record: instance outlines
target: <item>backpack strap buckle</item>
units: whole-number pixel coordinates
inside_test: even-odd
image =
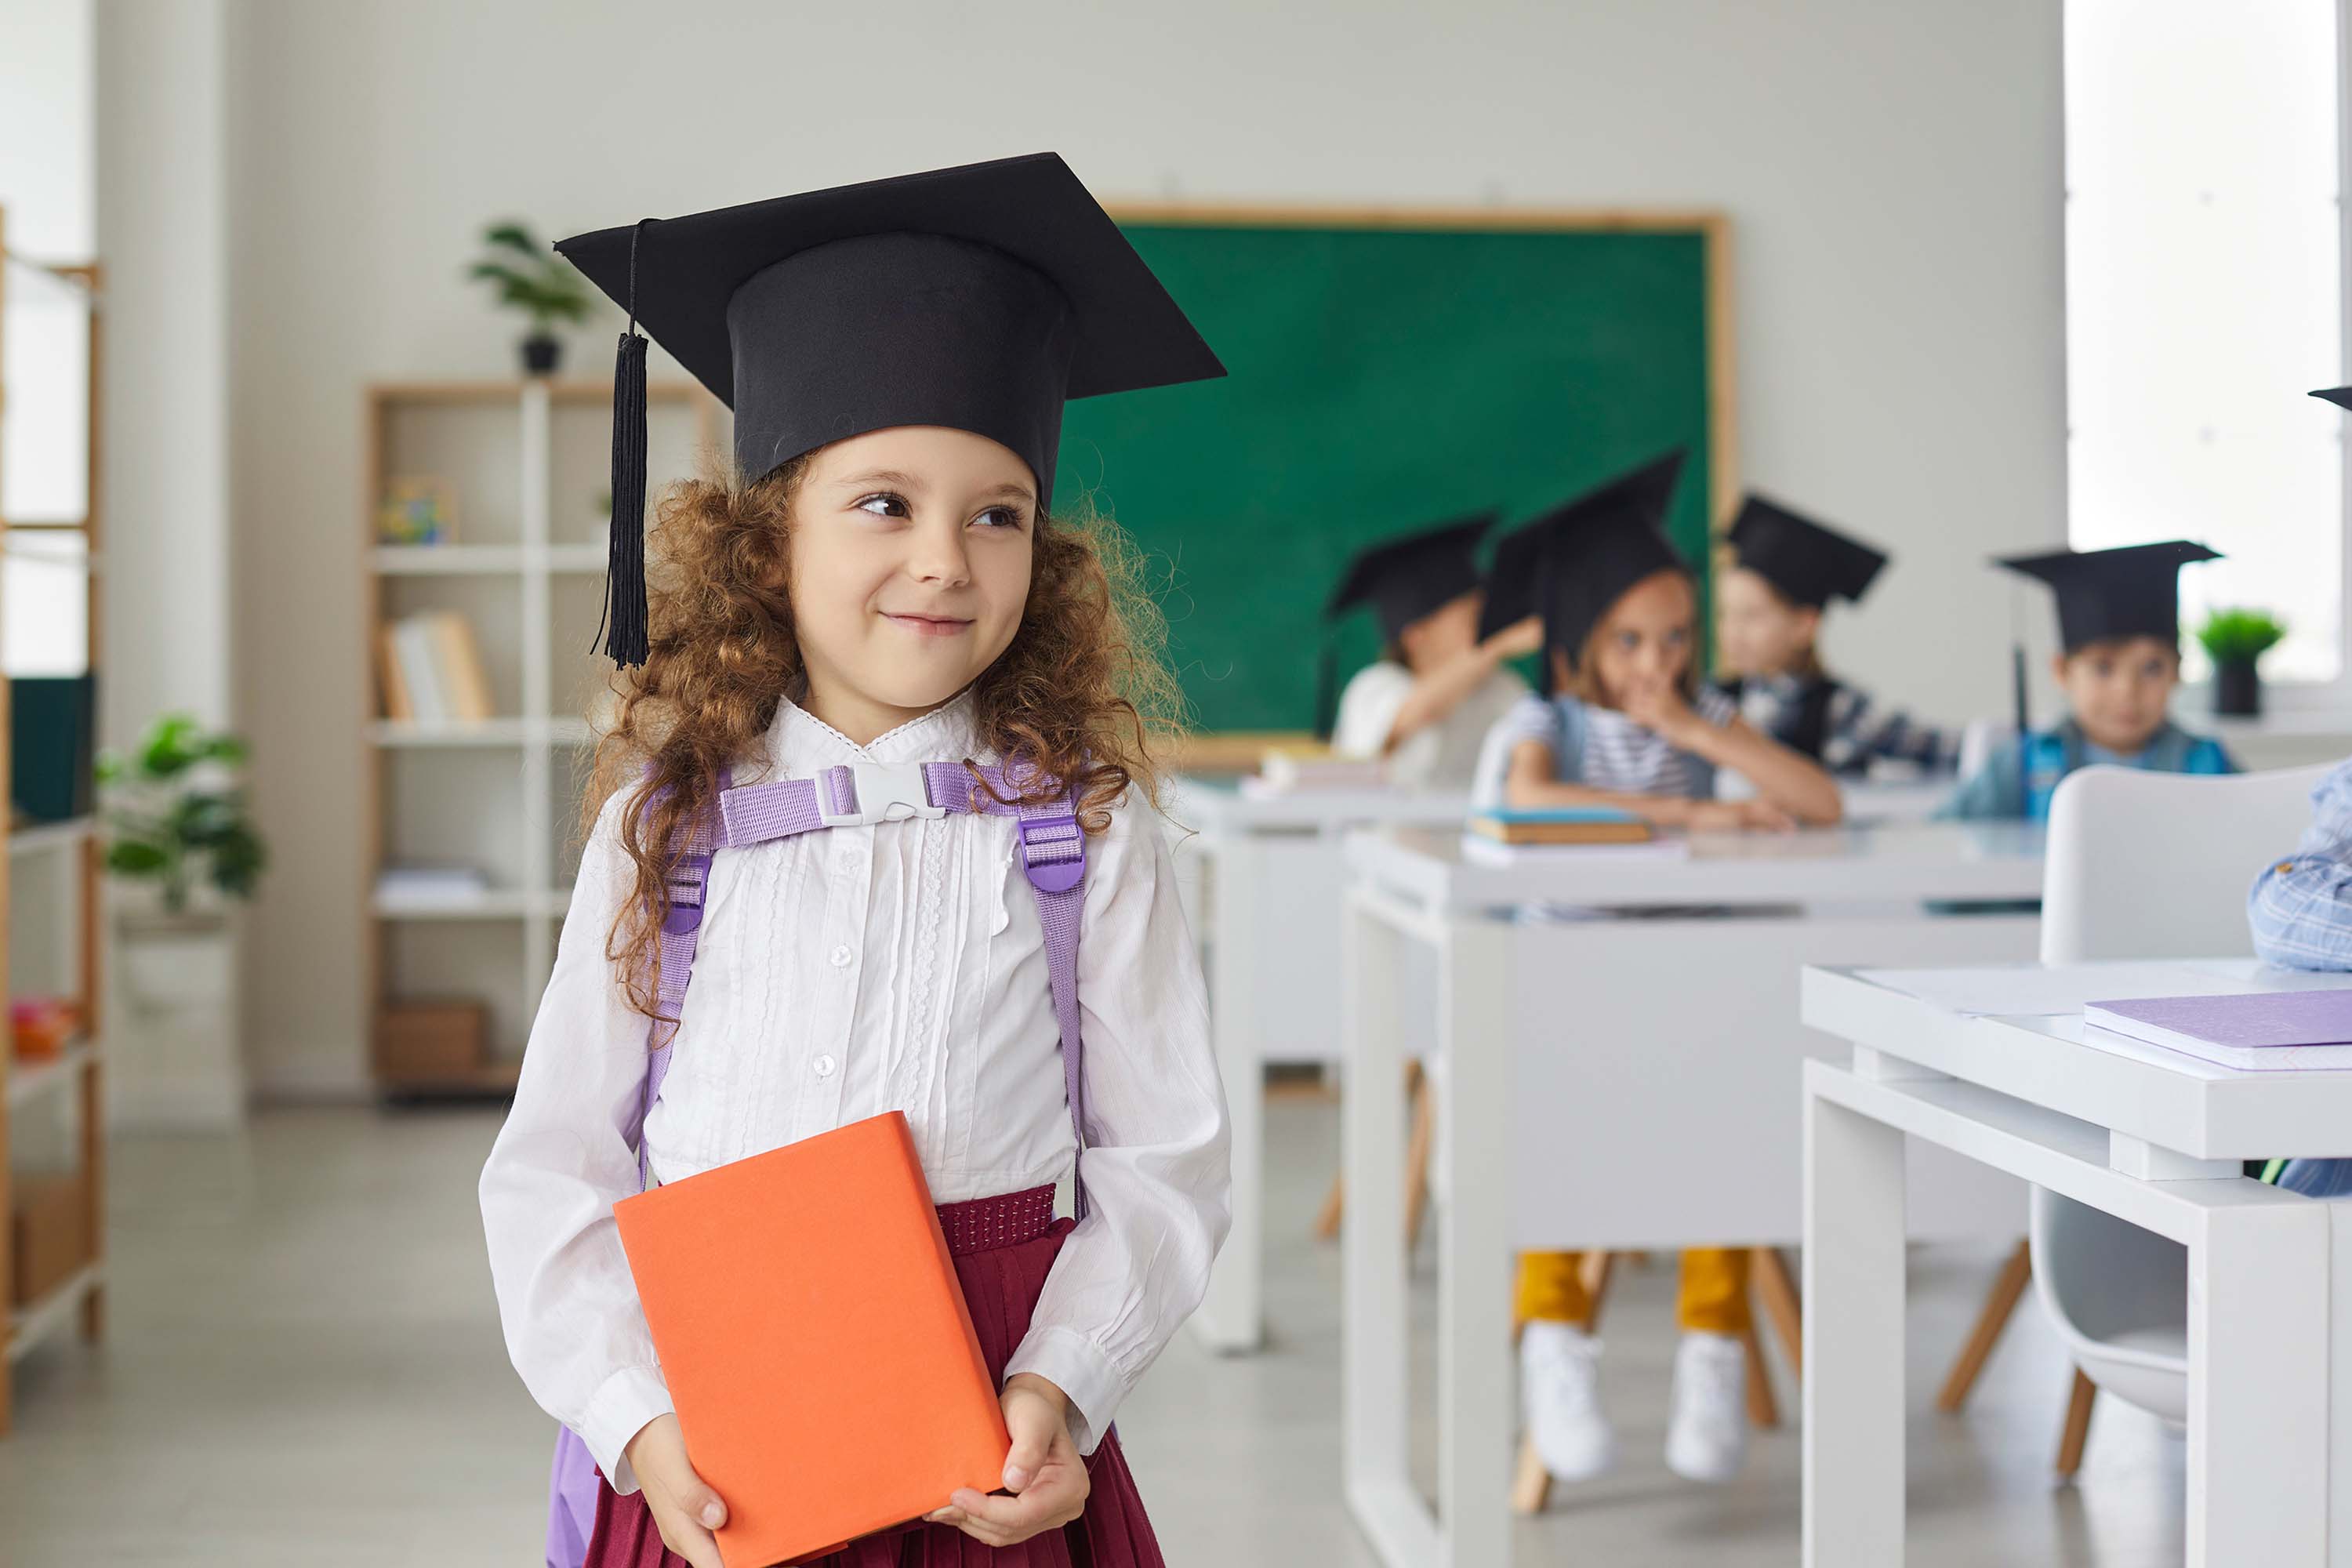
[[[1077,887],[1086,870],[1085,836],[1066,801],[1052,804],[1066,808],[1033,815],[1025,809],[1015,818],[1025,870],[1032,884],[1040,892],[1065,893]]]
[[[944,817],[947,807],[932,805],[924,772],[920,764],[896,765],[863,763],[828,767],[815,776],[819,819],[824,827],[867,826],[896,820]]]

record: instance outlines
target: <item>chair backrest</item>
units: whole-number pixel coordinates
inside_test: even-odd
[[[2052,798],[2048,826],[2041,930],[2041,958],[2051,964],[2101,959],[2251,955],[2252,946],[2244,909],[2247,891],[2263,866],[2293,849],[2309,821],[2309,792],[2333,764],[2231,775],[2183,775],[2104,765],[2083,768],[2063,780]]]

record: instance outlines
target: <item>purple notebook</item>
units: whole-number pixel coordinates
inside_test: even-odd
[[[2352,989],[2282,991],[2243,994],[2107,1001],[2085,1005],[2084,1022],[2154,1044],[2194,1052],[2198,1045],[2236,1049],[2352,1045]]]

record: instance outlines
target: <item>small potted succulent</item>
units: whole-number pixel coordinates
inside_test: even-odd
[[[519,221],[511,220],[490,225],[483,236],[491,254],[471,265],[469,277],[496,284],[499,303],[527,313],[532,327],[520,345],[525,374],[535,376],[551,375],[561,363],[562,342],[551,331],[558,322],[578,325],[587,318],[592,300],[583,279],[566,261],[540,244],[529,226]]]
[[[2210,613],[2197,636],[2214,667],[2214,713],[2228,716],[2257,716],[2262,711],[2262,692],[2257,668],[2258,658],[2284,637],[2286,629],[2283,623],[2266,611],[2243,608],[2217,608]]]

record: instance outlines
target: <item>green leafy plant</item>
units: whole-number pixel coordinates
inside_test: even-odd
[[[491,225],[484,233],[484,241],[493,254],[471,265],[468,277],[495,283],[500,304],[525,311],[530,318],[534,335],[544,335],[558,321],[577,325],[587,318],[592,300],[583,279],[571,265],[541,246],[527,226],[514,219]]]
[[[2218,608],[2210,612],[2197,635],[2200,644],[2216,665],[2252,664],[2286,635],[2286,626],[2266,611],[2244,608]]]
[[[163,906],[172,914],[183,913],[200,878],[226,898],[251,899],[267,859],[266,847],[247,817],[244,794],[233,776],[247,757],[244,741],[231,734],[205,731],[187,714],[166,714],[157,719],[130,755],[103,752],[97,760],[96,777],[106,792],[106,866],[118,877],[158,884]]]

